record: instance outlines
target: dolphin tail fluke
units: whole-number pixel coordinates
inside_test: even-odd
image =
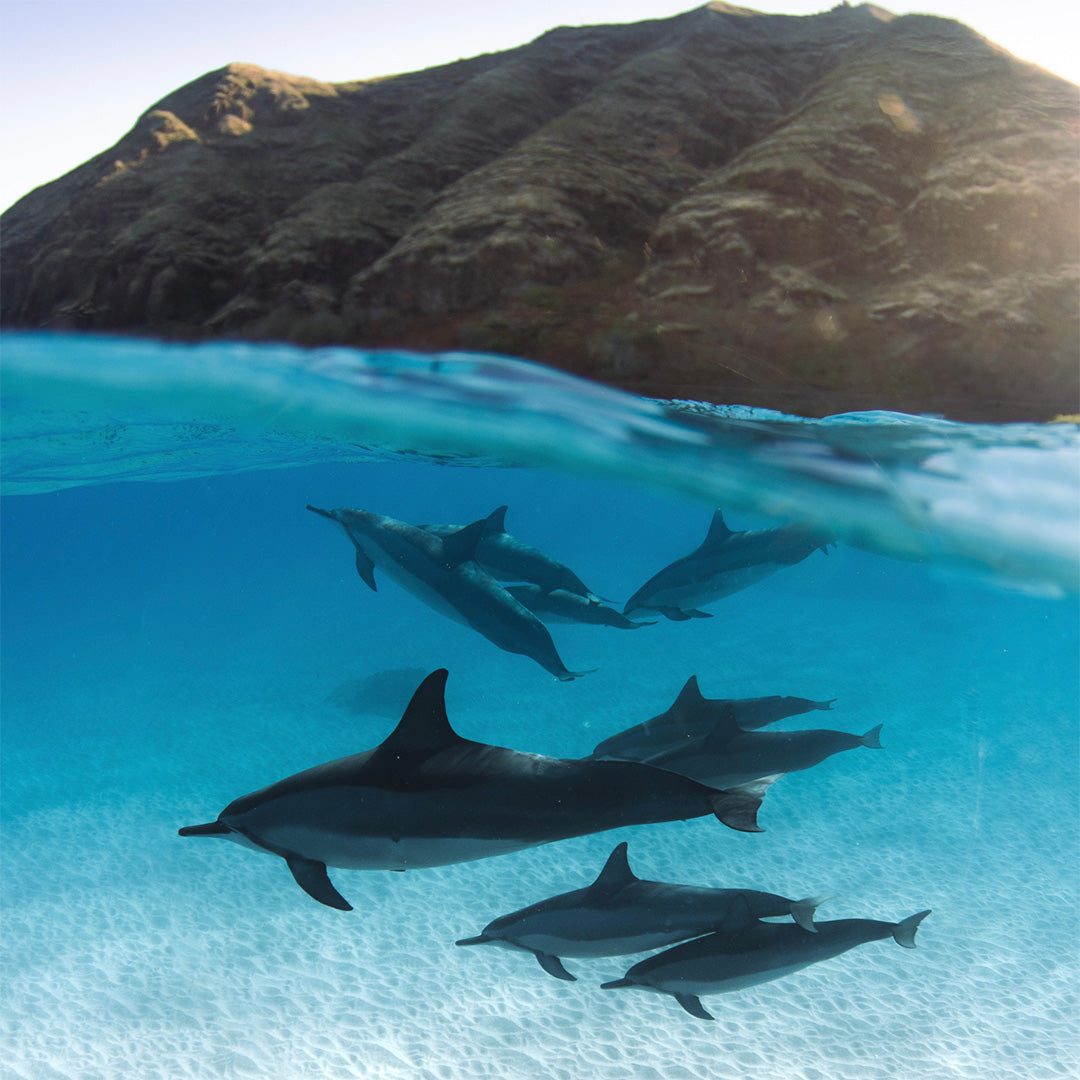
[[[485,934],[481,934],[471,938],[456,940],[455,945],[459,946],[470,946],[488,943],[494,940]]]
[[[817,928],[814,922],[814,915],[818,907],[830,898],[828,896],[808,898],[793,902],[790,909],[793,920],[804,929],[812,933],[817,933]]]
[[[863,746],[876,749],[881,749],[880,735],[883,725],[879,724],[861,736],[861,742]]]
[[[706,1010],[702,1005],[700,1000],[697,996],[688,994],[675,994],[674,996],[679,1005],[687,1012],[691,1015],[697,1018],[710,1021],[715,1020],[715,1017]]]
[[[325,863],[299,856],[288,856],[285,860],[297,884],[311,897],[324,905],[340,910],[347,911],[352,910],[352,906],[340,895],[329,880]]]
[[[834,704],[837,699],[829,699],[825,701],[815,702],[813,704],[814,709],[822,711],[831,711]]]
[[[737,831],[750,832],[765,832],[757,823],[757,812],[769,787],[784,774],[774,774],[734,788],[714,792],[711,804],[714,815],[724,824]]]
[[[911,916],[894,925],[892,932],[895,941],[900,945],[906,948],[915,948],[915,934],[921,921],[932,912],[928,909]]]
[[[577,981],[576,977],[567,971],[558,957],[537,950],[534,954],[543,970],[550,975],[563,981]]]

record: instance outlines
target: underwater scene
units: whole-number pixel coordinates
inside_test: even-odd
[[[324,1078],[575,1080],[1047,1080],[1080,1074],[1080,611],[1080,430],[1075,423],[989,426],[879,412],[806,420],[765,410],[640,399],[520,361],[470,353],[435,356],[234,344],[184,345],[72,335],[6,334],[2,342],[2,881],[4,1000],[0,1075],[25,1080]]]

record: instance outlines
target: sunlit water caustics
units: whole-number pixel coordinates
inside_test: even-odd
[[[3,339],[3,1014],[2,1075],[21,1078],[267,1078],[897,1080],[1064,1078],[1080,1073],[1078,1022],[1078,546],[1080,438],[1076,425],[982,427],[884,413],[809,421],[756,410],[645,401],[506,359],[11,335]],[[756,811],[761,834],[727,827],[707,809],[617,820],[546,797],[527,768],[491,788],[456,742],[407,752],[410,822],[393,803],[379,850],[430,852],[437,832],[446,863],[397,873],[334,862],[344,834],[372,835],[370,785],[364,826],[304,820],[241,822],[251,836],[177,836],[180,827],[214,823],[231,801],[310,767],[381,746],[424,679],[442,668],[448,726],[464,740],[564,759],[604,807],[659,783],[739,782],[775,761],[768,737],[820,728],[853,736],[783,764]],[[590,956],[589,946],[460,947],[502,916],[591,884],[620,843],[636,878],[678,886],[761,891],[795,905],[749,927],[745,900],[725,928],[775,967],[800,967],[769,981],[687,981],[689,1001],[624,985],[679,965],[648,959],[679,944],[638,940],[645,951]],[[735,536],[801,523],[823,541],[796,559],[711,566],[708,586],[647,592],[648,607],[622,611],[650,579],[703,546],[716,510]],[[553,589],[486,573],[465,539],[414,539],[419,525],[478,523],[499,510],[507,534],[574,573],[560,602],[618,615],[585,623],[552,616]],[[436,547],[415,572],[308,507],[364,510],[399,523],[393,540]],[[636,724],[705,715],[711,732],[687,780],[685,747],[644,745]],[[810,918],[820,926],[857,918],[888,924],[842,955],[807,963]],[[520,641],[519,601],[529,599],[570,679]],[[464,862],[457,814],[487,822],[484,844],[520,849]],[[587,907],[579,916],[589,938],[643,930]],[[510,627],[482,622],[512,587]],[[618,764],[589,757],[600,744],[632,749]],[[328,907],[319,866],[351,912]],[[460,621],[481,590],[484,618]],[[798,698],[784,709],[744,699]]]

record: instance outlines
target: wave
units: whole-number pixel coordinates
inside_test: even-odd
[[[1080,591],[1080,430],[1076,423],[976,425],[888,412],[865,412],[812,420],[760,409],[638,397],[521,360],[480,354],[435,354],[236,343],[184,344],[78,335],[17,333],[0,337],[2,494],[11,496],[117,481],[160,481],[320,463],[398,459],[462,466],[542,466],[645,483],[723,506],[821,524],[845,542],[885,555],[940,564],[1047,595]]]

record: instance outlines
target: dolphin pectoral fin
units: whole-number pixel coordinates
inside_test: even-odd
[[[830,898],[822,895],[822,897],[813,897],[793,902],[790,909],[793,920],[804,929],[812,933],[818,933],[817,928],[814,922],[814,915],[817,908]]]
[[[656,609],[668,619],[674,621],[689,621],[692,616],[678,608],[667,606],[669,607],[661,607]]]
[[[461,946],[469,946],[487,943],[491,942],[493,939],[484,934],[479,935],[471,938],[457,940],[454,945]]]
[[[758,826],[756,816],[768,788],[784,774],[774,774],[734,788],[716,792],[712,799],[712,811],[721,822],[734,830],[748,832],[764,832],[765,830]]]
[[[713,1021],[715,1017],[704,1009],[698,997],[694,995],[684,994],[674,994],[675,999],[684,1010],[694,1017],[705,1020]]]
[[[352,906],[340,895],[329,880],[325,863],[295,855],[286,857],[287,864],[297,884],[311,897],[324,905],[340,910],[347,911],[352,910]]]
[[[374,563],[361,549],[357,548],[355,561],[356,569],[360,577],[373,591],[377,591],[377,587],[374,575]]]
[[[906,948],[915,948],[915,934],[921,921],[932,912],[928,909],[904,919],[893,927],[893,936],[898,944]]]
[[[588,674],[594,673],[599,669],[589,669],[580,671],[571,671],[567,670],[556,675],[556,677],[559,681],[568,682]]]
[[[760,797],[742,793],[734,790],[719,793],[712,801],[712,810],[717,819],[727,826],[737,831],[750,832],[765,832],[757,823],[756,816],[762,802]]]
[[[692,619],[699,619],[712,618],[713,614],[696,609],[682,609],[670,606],[666,606],[655,609],[672,621],[688,621]]]
[[[554,977],[564,981],[577,981],[576,977],[567,971],[558,957],[535,950],[534,954],[543,970]]]
[[[374,564],[353,539],[354,546],[356,544],[356,558],[355,563],[358,574],[372,590],[376,590],[376,585],[374,577]],[[310,511],[345,526],[339,512],[320,508],[307,503],[306,508]],[[351,540],[353,535],[349,534]]]

